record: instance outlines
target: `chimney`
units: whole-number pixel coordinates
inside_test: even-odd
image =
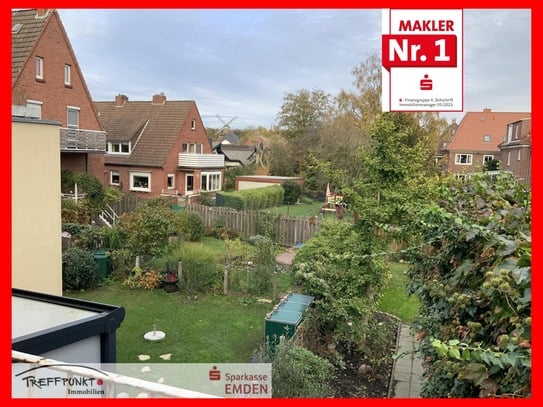
[[[124,106],[127,101],[128,101],[128,97],[126,95],[118,94],[115,98],[115,105],[116,107],[120,107]]]
[[[491,111],[491,109],[489,108],[484,108],[483,111],[483,113],[490,113]]]
[[[43,18],[47,16],[49,9],[42,9],[38,8],[37,10],[36,8],[36,18]]]
[[[157,94],[153,95],[152,104],[165,104],[166,100],[166,97],[162,91],[160,94]]]

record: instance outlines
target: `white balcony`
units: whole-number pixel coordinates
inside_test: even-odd
[[[178,166],[185,168],[224,168],[224,155],[220,154],[196,154],[180,153],[178,159]]]

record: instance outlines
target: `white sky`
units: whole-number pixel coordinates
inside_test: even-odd
[[[152,94],[164,92],[168,100],[195,100],[206,126],[217,128],[235,118],[230,124],[233,128],[262,127],[269,128],[274,125],[285,95],[303,90],[321,89],[335,97],[341,89],[353,90],[351,70],[365,60],[369,54],[381,52],[381,9],[375,9],[237,9],[146,9],[58,9],[93,99],[97,101],[112,100],[119,93],[127,95],[130,100],[151,100]],[[464,9],[464,111],[480,111],[487,107],[495,111],[531,111],[531,9]],[[463,112],[442,114],[448,119],[462,119]]]

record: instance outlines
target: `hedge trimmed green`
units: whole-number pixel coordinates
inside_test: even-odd
[[[233,192],[224,192],[222,191],[217,193],[217,205],[220,206],[228,207],[239,210],[257,210],[281,205],[284,199],[285,190],[281,185],[272,185],[266,187],[249,189]]]

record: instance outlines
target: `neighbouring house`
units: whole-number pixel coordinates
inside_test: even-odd
[[[62,295],[62,248],[61,225],[61,203],[59,137],[60,122],[13,116],[12,120],[11,149],[11,178],[12,182],[11,197],[11,271],[12,287],[55,295]]]
[[[95,106],[102,124],[107,132],[107,148],[105,158],[105,184],[119,188],[124,193],[135,195],[144,198],[154,198],[162,196],[171,196],[179,198],[189,198],[197,195],[201,192],[213,192],[221,190],[224,176],[224,156],[213,152],[204,126],[195,101],[170,101],[161,93],[146,101],[130,101],[126,95],[117,95],[114,101],[94,101]]]
[[[227,169],[237,167],[248,166],[254,164],[256,161],[257,155],[257,151],[255,146],[242,145],[237,145],[226,143],[227,144],[219,143],[213,150],[218,154],[222,154],[224,157],[225,165]]]
[[[58,130],[61,170],[70,170],[74,172],[85,172],[93,175],[102,181],[104,166],[104,155],[106,147],[106,135],[98,118],[82,73],[58,12],[53,9],[27,9],[12,11],[12,114],[15,116],[60,122],[61,126]]]
[[[511,171],[520,181],[531,185],[531,147],[532,143],[531,130],[531,118],[526,118],[507,124],[505,137],[503,141],[499,146],[500,150],[501,169]]]
[[[435,157],[435,163],[440,171],[446,170],[445,165],[446,167],[446,158],[444,155],[444,149],[450,142],[454,136],[458,127],[458,123],[457,123],[456,119],[452,119],[452,123],[448,125],[446,130],[440,135],[438,142],[437,153]]]
[[[473,173],[482,171],[485,164],[490,161],[500,159],[501,155],[499,146],[505,138],[508,124],[531,117],[531,112],[494,112],[486,108],[481,112],[467,112],[464,116],[453,135],[451,141],[443,146],[439,153],[442,157],[441,165],[444,170],[461,177],[468,176]],[[502,162],[501,168],[505,168]]]
[[[276,176],[250,175],[246,175],[244,176],[237,176],[235,179],[235,190],[238,191],[249,189],[259,188],[266,187],[272,185],[282,185],[286,181],[292,181],[297,183],[301,186],[303,186],[303,177]]]

